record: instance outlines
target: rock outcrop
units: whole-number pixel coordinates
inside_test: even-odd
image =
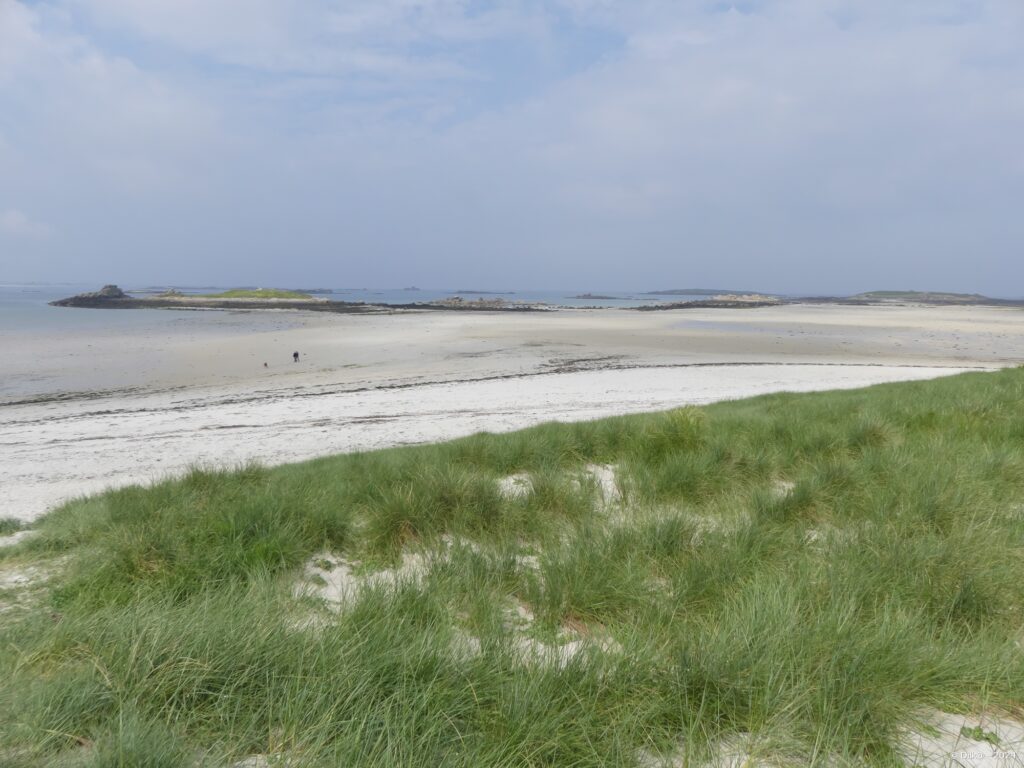
[[[103,286],[99,291],[91,295],[107,298],[125,298],[127,294],[125,294],[116,284],[109,284]]]
[[[132,298],[116,285],[110,284],[103,286],[99,291],[83,293],[67,298],[51,302],[55,306],[90,307],[97,307],[115,305],[118,301]]]

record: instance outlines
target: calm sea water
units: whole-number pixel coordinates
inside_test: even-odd
[[[97,289],[94,285],[8,285],[0,285],[0,341],[15,335],[72,337],[134,332],[163,331],[174,328],[191,333],[201,333],[212,325],[205,313],[188,310],[169,310],[158,312],[143,309],[109,311],[90,309],[75,309],[49,306],[50,301]],[[225,318],[221,318],[218,324],[223,326]]]
[[[88,333],[147,328],[164,328],[171,324],[201,325],[205,320],[197,312],[168,310],[157,313],[147,310],[119,310],[115,312],[96,310],[74,310],[49,306],[50,301],[97,289],[96,285],[69,284],[49,285],[0,284],[0,335],[30,332]],[[317,291],[316,296],[341,301],[392,304],[409,304],[461,296],[467,300],[501,298],[511,302],[543,303],[555,306],[633,307],[662,302],[701,298],[697,296],[682,297],[609,291],[591,293],[615,298],[604,299],[576,298],[581,292],[548,290],[523,290],[504,292],[490,292],[445,290],[361,289],[333,289],[328,292]],[[179,287],[183,293],[207,293],[221,291],[226,287]],[[138,295],[157,293],[165,288],[128,288],[128,292]]]

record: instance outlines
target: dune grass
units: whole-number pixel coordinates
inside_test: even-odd
[[[19,531],[24,527],[24,523],[20,520],[16,518],[6,517],[0,517],[0,536],[10,535]]]
[[[253,299],[313,299],[311,295],[298,291],[283,289],[260,288],[258,289],[232,289],[214,294],[203,294],[201,298],[230,298]]]
[[[68,504],[39,522],[37,535],[0,555],[0,569],[33,563],[57,573],[35,604],[0,615],[0,763],[12,766],[230,765],[252,755],[277,756],[303,766],[512,766],[699,765],[739,742],[748,754],[794,765],[897,765],[899,734],[922,709],[1019,711],[1024,703],[1024,655],[1020,652],[1024,568],[1024,368],[846,392],[769,396],[713,406],[475,436],[449,443],[334,457],[270,469],[202,470],[147,488],[127,488]],[[368,573],[394,565],[408,552],[434,553],[420,577],[366,587],[337,614],[293,593],[305,563],[326,550]],[[575,637],[588,648],[563,663],[523,663],[523,635],[554,646]],[[621,500],[606,504],[588,465],[614,465]],[[524,493],[501,494],[498,480],[522,472],[530,481]],[[528,627],[508,621],[517,606],[536,617]]]

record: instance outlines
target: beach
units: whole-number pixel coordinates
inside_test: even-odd
[[[143,310],[138,325],[116,317],[117,327],[103,327],[97,315],[122,315],[122,311],[51,308],[67,314],[69,327],[49,327],[3,336],[7,367],[0,395],[0,500],[2,515],[31,520],[66,499],[132,483],[155,481],[195,465],[232,466],[253,460],[272,465],[334,453],[448,439],[480,431],[507,431],[550,420],[567,421],[662,409],[780,391],[802,392],[922,379],[1018,364],[1024,359],[1024,310],[992,307],[842,306],[808,304],[761,308],[646,312],[613,309],[553,311],[527,314],[442,312],[357,316],[272,311],[218,312]]]

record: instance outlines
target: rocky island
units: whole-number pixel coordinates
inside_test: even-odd
[[[826,296],[803,297],[794,301],[810,304],[824,304],[894,306],[916,305],[939,306],[977,306],[1024,307],[1024,299],[995,298],[975,293],[964,293],[904,290],[875,290],[846,297]]]
[[[51,302],[52,306],[100,309],[294,310],[340,313],[388,313],[419,310],[490,311],[541,311],[547,308],[534,304],[510,302],[503,299],[480,299],[468,301],[458,297],[431,302],[396,304],[382,304],[336,301],[315,297],[303,292],[280,289],[235,289],[213,294],[184,294],[172,288],[154,296],[134,296],[109,283],[98,291],[85,293]]]
[[[725,309],[734,308],[747,309],[774,306],[784,303],[779,297],[762,294],[723,294],[704,299],[641,306],[636,308],[641,311],[651,311],[681,309]]]

